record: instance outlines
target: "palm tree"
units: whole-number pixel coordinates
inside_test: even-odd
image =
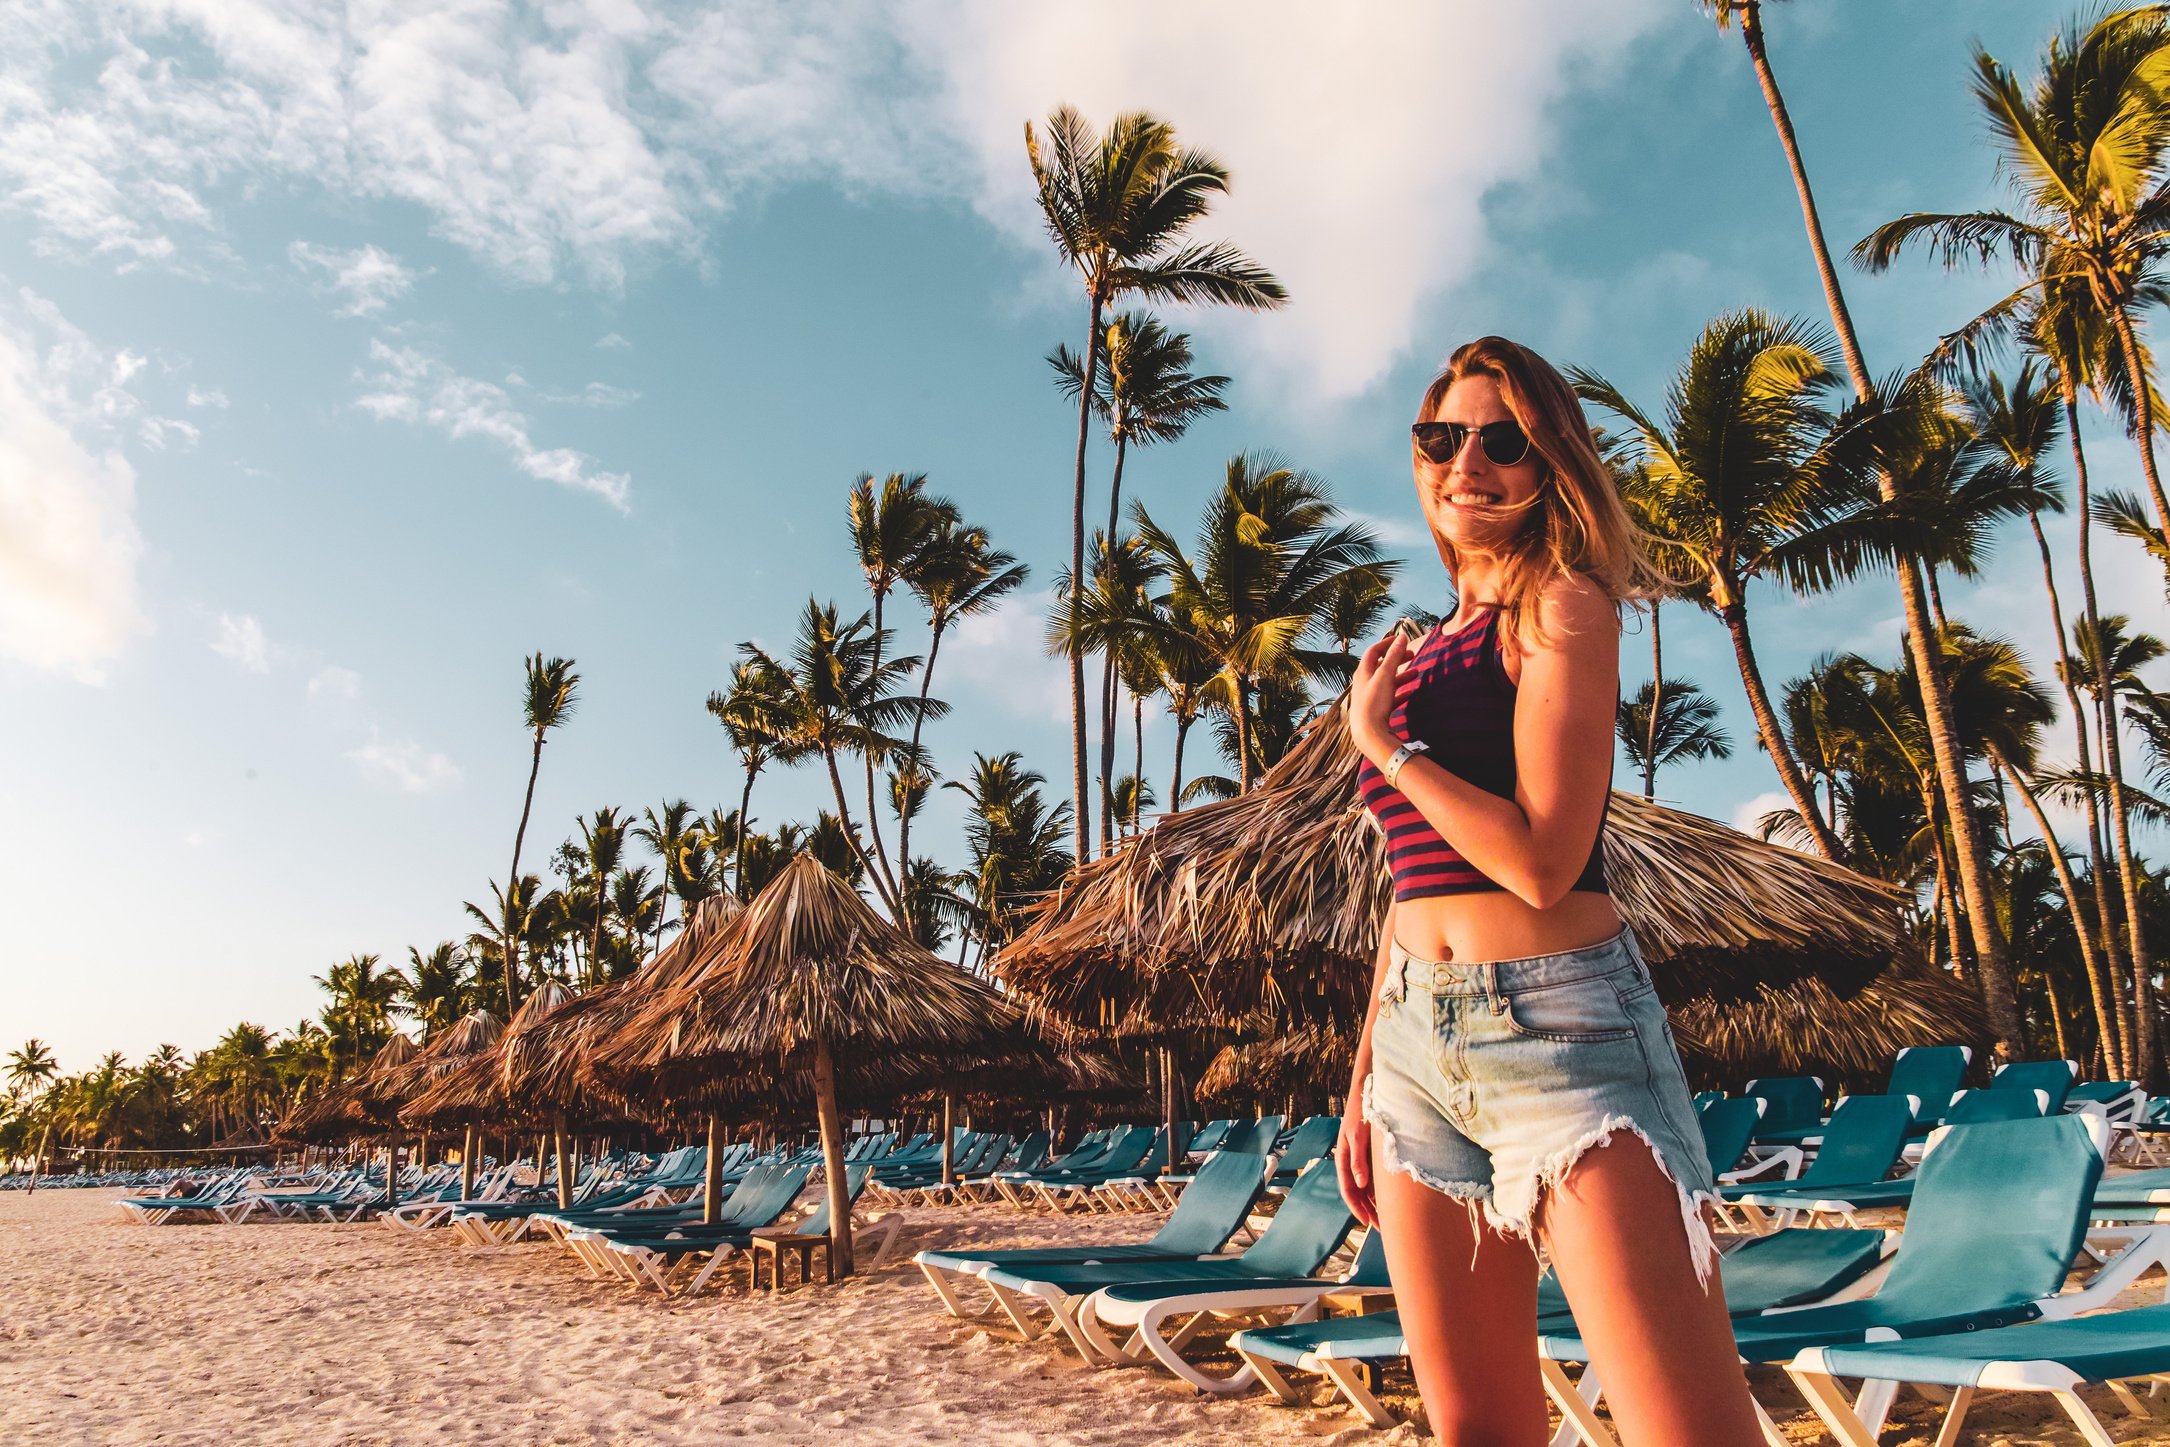
[[[1161,601],[1155,601],[1156,626],[1146,642],[1146,653],[1160,693],[1167,699],[1167,708],[1176,725],[1170,790],[1168,800],[1170,812],[1179,812],[1186,801],[1183,768],[1185,747],[1190,730],[1215,697],[1220,670],[1206,647],[1183,632]],[[1333,614],[1329,609],[1327,626],[1331,629]],[[1335,596],[1346,596],[1346,589]]]
[[[1228,170],[1207,151],[1179,148],[1173,126],[1140,111],[1119,116],[1103,139],[1076,110],[1064,105],[1048,116],[1046,144],[1028,121],[1024,136],[1045,225],[1063,263],[1077,271],[1085,285],[1089,314],[1081,381],[1074,481],[1070,577],[1084,575],[1086,460],[1107,308],[1126,297],[1212,303],[1255,309],[1278,307],[1287,293],[1275,278],[1231,245],[1187,243],[1185,236],[1229,187]],[[1071,658],[1075,857],[1082,861],[1090,852],[1083,659]]]
[[[1024,584],[1029,571],[1010,554],[993,548],[985,530],[953,520],[944,522],[904,581],[929,612],[930,645],[920,672],[918,696],[905,758],[915,760],[921,758],[921,740],[933,670],[945,630],[956,622],[988,612]],[[910,815],[900,816],[899,857],[910,860]]]
[[[311,978],[332,997],[322,1016],[333,1046],[333,1078],[340,1078],[348,1068],[357,1067],[392,1034],[392,1014],[407,992],[409,982],[396,969],[382,970],[379,955],[359,953],[334,966],[324,975]]]
[[[1124,665],[1135,675],[1136,654],[1156,622],[1150,590],[1161,571],[1137,538],[1114,538],[1096,530],[1093,536],[1086,581],[1080,587],[1065,573],[1058,578],[1057,592],[1063,603],[1049,622],[1047,640],[1051,654],[1083,657],[1097,652],[1103,657],[1100,768],[1100,829],[1104,849],[1113,835],[1113,784],[1117,671]]]
[[[2000,998],[2009,991],[2011,970],[1996,919],[1986,845],[1966,805],[1968,785],[1960,760],[1948,689],[1937,671],[1941,656],[1926,601],[1923,580],[1913,560],[1901,558],[1896,567],[1905,624],[1905,640],[1921,682],[1925,719],[1946,808],[1951,814],[1960,873],[1959,882],[1976,951]],[[1737,17],[1745,45],[1776,128],[1802,210],[1805,229],[1842,356],[1859,406],[1873,408],[1878,398],[1833,264],[1793,126],[1766,52],[1760,0],[1702,0],[1722,28]],[[2005,1037],[1999,1049],[2016,1048],[2017,1015],[1992,1020],[1992,1028]],[[1886,504],[1896,501],[1896,483],[1887,471],[1876,472],[1877,487]]]
[[[41,1038],[31,1037],[21,1048],[8,1052],[6,1069],[11,1099],[18,1099],[37,1092],[55,1078],[58,1072],[57,1061]]]
[[[1746,309],[1721,315],[1706,326],[1669,386],[1663,424],[1646,414],[1601,376],[1575,368],[1570,374],[1581,397],[1620,416],[1629,433],[1617,442],[1617,460],[1632,459],[1635,466],[1619,469],[1636,512],[1659,540],[1664,560],[1703,606],[1716,613],[1727,628],[1760,738],[1815,847],[1828,858],[1842,858],[1842,845],[1820,814],[1763,682],[1748,621],[1747,584],[1772,574],[1803,589],[1817,585],[1825,532],[1859,512],[1860,490],[1847,471],[1829,465],[1827,451],[1835,419],[1819,403],[1832,380],[1828,340],[1808,324]]]
[[[848,515],[852,543],[872,599],[873,664],[879,668],[881,650],[889,635],[883,626],[886,598],[897,585],[909,582],[945,528],[954,528],[961,520],[957,507],[949,500],[926,494],[926,475],[891,473],[878,486],[870,474],[861,474],[849,494]],[[869,753],[864,759],[867,829],[875,861],[891,895],[899,893],[896,877],[889,864],[875,803],[875,756]]]
[[[1252,691],[1262,679],[1314,676],[1331,667],[1331,655],[1306,647],[1321,631],[1331,598],[1350,585],[1352,572],[1390,581],[1397,564],[1382,557],[1375,534],[1359,525],[1336,524],[1340,515],[1321,478],[1289,468],[1268,454],[1239,454],[1228,462],[1223,484],[1207,501],[1196,561],[1138,505],[1133,511],[1140,544],[1162,569],[1169,589],[1163,604],[1170,627],[1213,660],[1236,730],[1239,788],[1248,789],[1253,779]]]
[[[594,896],[592,908],[586,984],[592,987],[601,977],[601,949],[604,918],[610,902],[608,892],[611,877],[619,868],[624,852],[625,827],[615,806],[606,806],[596,810],[591,818],[581,818],[581,861]]]
[[[1058,886],[1076,862],[1061,846],[1070,806],[1062,801],[1050,807],[1042,796],[1043,776],[1025,767],[1021,755],[1013,751],[992,758],[979,753],[970,777],[944,784],[967,798],[966,839],[972,863],[969,878],[973,904],[973,927],[980,940],[982,958],[1012,937],[1022,922],[1023,912],[1042,894]]]
[[[916,714],[940,718],[948,706],[936,699],[917,700],[897,689],[922,662],[917,656],[879,659],[880,645],[872,633],[870,614],[843,625],[834,606],[809,598],[793,647],[791,667],[786,667],[748,640],[739,646],[743,656],[773,668],[788,683],[794,749],[820,755],[828,771],[838,807],[839,826],[852,852],[895,919],[902,907],[888,880],[872,867],[851,818],[838,760],[845,753],[885,759],[904,745],[891,731]]]
[[[751,827],[750,797],[758,773],[771,761],[792,764],[805,757],[803,721],[794,716],[798,700],[787,671],[764,658],[747,657],[736,665],[729,692],[710,693],[706,707],[723,726],[739,756],[743,774],[741,805],[737,815],[735,838]],[[745,898],[745,868],[742,849],[734,842],[734,890]]]
[[[1732,741],[1716,723],[1719,710],[1717,701],[1698,691],[1694,681],[1676,678],[1665,680],[1661,691],[1656,679],[1644,684],[1633,699],[1623,699],[1618,705],[1617,732],[1631,764],[1642,773],[1644,798],[1654,798],[1654,778],[1659,767],[1684,759],[1730,758]]]
[[[637,967],[640,961],[640,942],[652,929],[659,934],[666,899],[661,884],[651,885],[648,865],[616,870],[609,878],[607,895],[610,915],[625,925],[623,937],[601,936],[594,974],[596,984],[620,977]]]
[[[655,808],[643,808],[643,824],[634,827],[631,832],[655,853],[659,861],[663,907],[658,910],[652,950],[660,952],[669,896],[684,874],[685,855],[700,842],[699,827],[696,812],[687,800],[664,801],[659,814]]]
[[[1227,409],[1222,395],[1232,379],[1219,375],[1195,376],[1189,336],[1171,331],[1149,313],[1134,310],[1121,313],[1108,323],[1103,338],[1106,367],[1098,376],[1091,408],[1104,424],[1116,449],[1111,481],[1108,532],[1112,537],[1119,529],[1122,479],[1129,446],[1177,441],[1199,417]],[[1047,357],[1063,394],[1074,400],[1082,398],[1085,384],[1083,360],[1061,344]]]
[[[426,955],[416,947],[409,946],[410,959],[401,1009],[421,1025],[424,1044],[443,1030],[451,1028],[473,1008],[475,1003],[469,975],[469,962],[456,943],[443,940]]]
[[[572,659],[554,658],[546,660],[540,652],[526,660],[526,684],[522,707],[526,724],[532,732],[532,759],[508,879],[520,880],[520,857],[529,820],[545,735],[567,721],[576,705],[579,680]],[[517,1004],[517,982],[519,962],[518,931],[509,918],[501,923],[500,936],[507,946],[501,965],[504,980],[506,1016],[509,1020]]]
[[[471,901],[463,903],[463,910],[477,928],[466,939],[479,976],[492,969],[505,974],[509,962],[517,957],[521,943],[534,932],[538,902],[542,894],[540,877],[532,874],[519,876],[511,888],[489,881],[493,905],[488,909]]]

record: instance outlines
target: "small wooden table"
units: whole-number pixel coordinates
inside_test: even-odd
[[[769,1290],[778,1292],[783,1284],[783,1264],[787,1253],[795,1250],[798,1254],[802,1283],[812,1281],[811,1255],[818,1249],[823,1256],[825,1281],[833,1283],[835,1279],[830,1237],[827,1233],[805,1234],[782,1230],[755,1231],[751,1237],[750,1274],[749,1289],[760,1288],[764,1255],[768,1258],[770,1270]]]

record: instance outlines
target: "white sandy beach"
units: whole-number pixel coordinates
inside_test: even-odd
[[[920,1246],[969,1240],[1001,1245],[1142,1238],[1154,1224],[1147,1217],[1045,1220],[998,1208],[914,1212],[897,1260],[881,1272],[840,1286],[749,1297],[741,1285],[679,1305],[586,1279],[560,1247],[529,1244],[491,1253],[369,1224],[138,1227],[119,1221],[108,1190],[0,1194],[0,1442],[72,1447],[454,1444],[858,1443],[865,1447],[1198,1444],[1398,1444],[1425,1440],[1409,1425],[1377,1433],[1342,1409],[1274,1407],[1261,1393],[1211,1401],[1154,1372],[1088,1370],[1048,1340],[1024,1345],[944,1316],[906,1257]],[[1967,1442],[2017,1447],[2080,1442],[2047,1401],[1990,1399],[1970,1419]],[[1935,1408],[1911,1398],[1885,1443],[1926,1447],[1934,1433]],[[2134,1422],[2096,1395],[2120,1442],[2170,1442],[2170,1397],[2159,1423]],[[1788,1426],[1799,1442],[1827,1441],[1804,1410]],[[1388,1379],[1388,1401],[1406,1411],[1413,1403],[1406,1380]],[[2161,1299],[2153,1279],[2133,1299]],[[1762,1382],[1767,1403],[1791,1398]]]

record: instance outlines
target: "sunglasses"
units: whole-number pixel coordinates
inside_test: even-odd
[[[1525,461],[1531,450],[1530,440],[1519,424],[1512,420],[1502,420],[1474,428],[1466,424],[1450,422],[1419,422],[1412,425],[1411,432],[1416,449],[1428,461],[1437,465],[1450,465],[1459,454],[1472,433],[1477,436],[1484,455],[1495,466],[1512,466]]]

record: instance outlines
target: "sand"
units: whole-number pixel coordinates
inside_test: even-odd
[[[370,1224],[139,1227],[119,1221],[110,1190],[0,1193],[0,1441],[90,1447],[476,1443],[503,1444],[852,1443],[860,1447],[1198,1444],[1400,1444],[1425,1440],[1413,1426],[1375,1432],[1343,1408],[1275,1406],[1261,1393],[1211,1400],[1158,1371],[1091,1371],[1049,1339],[1027,1344],[944,1315],[908,1260],[910,1250],[937,1244],[1019,1245],[1142,1238],[1155,1222],[1141,1217],[1046,1220],[995,1207],[914,1211],[894,1265],[849,1283],[750,1297],[741,1285],[680,1305],[586,1278],[563,1248],[536,1244],[488,1252]],[[2001,1397],[1978,1406],[1965,1440],[2016,1447],[2081,1441],[2047,1401]],[[1935,1408],[1909,1399],[1884,1442],[1926,1445],[1934,1434]],[[2170,1422],[2136,1423],[2092,1393],[2120,1442],[2170,1442]],[[1781,1418],[1800,1442],[1827,1441],[1806,1411]],[[1388,1378],[1386,1400],[1405,1412],[1415,1406],[1406,1379]],[[1789,1390],[1758,1378],[1767,1404],[1791,1402]]]

